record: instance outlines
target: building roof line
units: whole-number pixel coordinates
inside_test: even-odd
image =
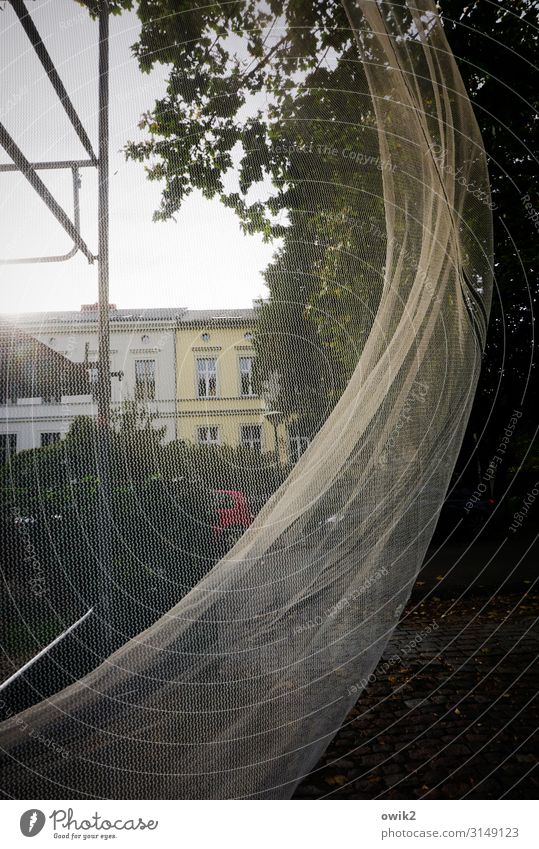
[[[126,309],[110,310],[110,325],[137,326],[137,323],[171,321],[178,326],[208,324],[213,325],[252,322],[256,315],[256,308],[190,310],[186,308],[166,307],[162,308]],[[97,325],[97,311],[84,309],[80,311],[47,311],[0,315],[0,321],[4,321],[18,327],[39,326],[44,328],[59,324],[70,324],[74,327],[85,327]]]

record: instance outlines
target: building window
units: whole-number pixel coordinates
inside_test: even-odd
[[[16,454],[17,434],[10,433],[8,434],[0,434],[0,463],[7,463],[12,455]]]
[[[217,393],[217,362],[215,358],[201,358],[197,360],[197,393],[198,397],[216,397]]]
[[[256,450],[260,452],[262,448],[262,429],[261,425],[242,425],[240,428],[240,444],[244,447]]]
[[[151,400],[155,399],[155,360],[135,360],[135,398],[138,400]]]
[[[297,462],[308,446],[310,442],[309,438],[305,436],[297,434],[291,434],[289,437],[289,446],[290,458],[293,463]]]
[[[239,361],[240,375],[240,391],[242,396],[251,396],[255,394],[253,386],[253,357],[241,357]]]
[[[198,443],[202,445],[215,445],[219,444],[219,426],[199,426],[197,430]]]
[[[42,432],[41,434],[40,441],[41,447],[46,447],[61,441],[61,432]]]

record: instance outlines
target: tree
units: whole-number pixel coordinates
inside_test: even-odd
[[[149,131],[146,141],[126,145],[126,157],[147,163],[148,179],[164,181],[161,204],[154,217],[157,221],[173,217],[186,197],[197,188],[208,198],[217,196],[237,213],[246,233],[261,232],[278,247],[265,276],[271,299],[260,308],[255,379],[260,389],[277,371],[278,391],[273,403],[287,414],[295,413],[308,420],[308,432],[315,431],[341,393],[355,365],[375,311],[378,296],[365,278],[364,242],[373,240],[368,221],[377,222],[381,207],[382,175],[379,159],[364,152],[376,152],[375,120],[369,98],[360,96],[367,88],[363,65],[357,61],[357,48],[341,2],[318,4],[304,2],[270,3],[266,10],[254,1],[195,10],[183,3],[154,5],[141,2],[137,8],[143,30],[134,51],[144,72],[158,62],[171,65],[166,94],[142,118],[140,128]],[[371,197],[371,215],[359,222],[356,214],[358,186]],[[378,238],[381,266],[384,245]],[[237,180],[230,176],[237,165]]]
[[[155,220],[172,218],[191,191],[199,190],[208,198],[217,196],[238,214],[246,233],[257,231],[276,241],[277,253],[266,274],[271,299],[261,308],[257,373],[259,385],[275,371],[279,372],[279,406],[286,412],[295,409],[309,417],[314,431],[338,397],[362,347],[348,344],[352,337],[360,340],[376,309],[378,293],[365,291],[359,262],[350,270],[348,258],[359,256],[368,227],[343,229],[342,222],[358,204],[339,186],[358,177],[345,168],[343,150],[370,151],[369,130],[373,120],[366,101],[360,105],[350,92],[364,89],[363,71],[341,2],[293,1],[262,6],[253,0],[194,8],[184,0],[140,0],[136,8],[143,29],[133,49],[142,71],[149,71],[157,62],[170,66],[166,93],[142,118],[140,127],[148,132],[145,141],[126,145],[126,157],[146,163],[149,179],[163,182],[162,200]],[[495,270],[499,296],[495,296],[481,382],[460,464],[464,463],[477,434],[483,434],[483,453],[489,455],[512,410],[526,405],[523,397],[536,377],[531,345],[536,293],[529,288],[537,273],[537,172],[533,155],[537,98],[532,62],[537,43],[536,2],[525,0],[461,3],[457,0],[439,0],[442,21],[474,106],[490,162],[495,230]],[[364,190],[379,198],[374,168],[362,172]],[[375,264],[382,268],[383,242]],[[330,237],[333,223],[342,239]],[[531,429],[531,421],[525,416],[521,427]],[[325,214],[314,209],[316,195]],[[316,125],[312,115],[328,117]],[[345,315],[344,327],[335,316]],[[332,145],[327,147],[329,126]]]
[[[533,153],[536,147],[538,96],[533,70],[539,38],[536,24],[539,4],[530,0],[475,2],[464,5],[456,0],[442,0],[441,5],[444,27],[471,99],[482,134],[488,158],[494,210],[495,283],[496,287],[481,378],[463,450],[458,465],[462,470],[479,440],[480,468],[486,469],[515,408],[523,413],[518,428],[520,462],[533,462],[524,459],[536,427],[533,407],[529,400],[537,388],[537,370],[534,360],[534,317],[537,307],[537,232],[539,216],[537,161]],[[509,466],[505,464],[498,475],[498,490],[502,492]],[[512,463],[518,467],[512,447]]]

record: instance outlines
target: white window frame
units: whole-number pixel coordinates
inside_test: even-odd
[[[198,425],[196,429],[196,438],[197,444],[209,446],[210,445],[220,445],[220,429],[219,425]],[[201,431],[206,431],[207,435],[211,437],[211,431],[215,431],[215,438],[201,439]]]
[[[252,450],[256,450],[262,454],[263,440],[263,429],[261,424],[255,423],[245,423],[240,425],[240,447],[246,447]],[[259,439],[253,439],[252,437],[248,439],[244,439],[244,431],[248,428],[258,428],[259,432]]]
[[[18,434],[10,432],[11,433],[4,433],[0,434],[0,438],[2,442],[0,449],[0,458],[1,456],[0,465],[9,462],[10,458],[17,453]]]
[[[210,399],[218,397],[217,358],[215,357],[196,357],[195,364],[196,397]],[[210,380],[213,375],[215,382],[215,390],[214,394],[210,394]],[[202,395],[200,392],[200,380],[204,380],[206,391]],[[201,363],[206,364],[204,369],[199,368]],[[209,362],[213,364],[213,370],[208,366]]]
[[[239,391],[240,397],[253,397],[257,395],[253,387],[253,373],[254,355],[248,355],[246,356],[240,356],[238,361],[239,379]],[[243,392],[243,374],[248,374],[249,378],[249,392]],[[242,362],[250,361],[250,368],[247,370],[242,369]]]
[[[289,434],[288,439],[290,460],[293,462],[297,462],[309,445],[311,440],[307,436],[300,434]]]
[[[46,431],[44,432],[40,432],[40,447],[47,447],[53,444],[60,442],[62,438],[62,432],[56,431]],[[46,440],[44,443],[44,437],[53,437],[52,436],[59,437],[52,440]]]
[[[134,393],[136,400],[147,401],[151,401],[156,400],[157,394],[157,364],[155,358],[141,358],[134,361],[134,372],[135,376]],[[149,375],[148,373],[144,373],[145,380],[138,380],[137,368],[138,364],[146,364],[151,362],[153,365],[153,374]],[[147,391],[148,386],[153,385],[153,395],[150,395]],[[153,381],[148,381],[148,376],[153,376]]]

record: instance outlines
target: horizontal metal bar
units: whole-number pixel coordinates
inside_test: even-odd
[[[75,244],[68,253],[60,255],[25,257],[6,259],[0,259],[0,265],[34,264],[39,263],[54,263],[68,261],[76,255],[78,251],[78,247]]]
[[[78,251],[78,245],[74,244],[69,252],[61,255],[55,255],[28,257],[23,257],[7,259],[0,259],[0,265],[28,264],[45,263],[54,263],[67,261],[74,257]],[[74,217],[74,225],[76,230],[80,235],[80,205],[79,200],[80,178],[78,168],[73,165],[72,170],[73,197]]]
[[[55,90],[70,121],[86,151],[94,163],[98,162],[94,152],[89,138],[75,109],[52,60],[31,17],[22,0],[9,0],[35,50]]]
[[[35,170],[54,170],[78,168],[93,167],[97,167],[97,162],[87,159],[89,160],[71,160],[47,161],[34,163],[30,163],[31,168]],[[0,165],[0,172],[20,171],[20,169],[14,163],[4,163]]]
[[[0,692],[5,689],[22,675],[26,671],[34,665],[36,661],[47,653],[57,644],[77,627],[93,612],[93,608],[90,608],[82,617],[70,626],[45,647],[36,655],[6,680],[0,684]]]
[[[58,221],[90,263],[94,263],[95,257],[82,238],[73,223],[34,170],[14,141],[4,126],[0,122],[0,143],[18,168],[45,203]]]

